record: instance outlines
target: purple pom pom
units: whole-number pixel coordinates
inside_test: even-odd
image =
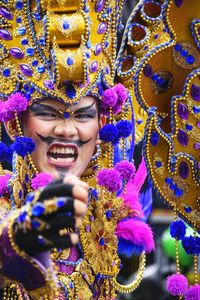
[[[43,173],[39,173],[36,177],[32,179],[31,184],[31,188],[32,186],[33,190],[36,190],[43,187],[47,186],[53,179],[53,178],[50,174],[42,172]]]
[[[35,150],[35,145],[34,141],[30,138],[26,137],[16,137],[15,143],[12,146],[12,150],[16,152],[19,155],[23,157],[29,154]]]
[[[0,120],[4,122],[14,118],[14,113],[16,112],[19,116],[19,114],[27,109],[28,105],[28,100],[22,93],[18,92],[17,93],[11,94],[6,102],[1,103],[0,110]]]
[[[174,296],[179,296],[184,295],[187,290],[188,286],[188,282],[186,277],[184,275],[178,274],[173,274],[167,278],[167,289],[170,294]]]
[[[0,176],[0,195],[1,195],[5,194],[9,192],[8,189],[8,182],[11,177],[11,175],[7,174],[6,175]]]
[[[135,173],[135,167],[133,163],[126,161],[128,160],[124,160],[120,162],[115,165],[115,169],[120,173],[122,179],[126,180],[127,181],[131,179]]]
[[[185,295],[185,300],[199,300],[200,298],[200,286],[199,284],[195,284],[195,285],[190,287],[187,291]]]
[[[103,106],[107,107],[111,107],[114,108],[117,102],[118,96],[114,89],[112,88],[108,88],[110,89],[105,90],[105,93],[104,91],[102,102]]]
[[[132,123],[130,121],[122,120],[123,121],[119,121],[116,125],[118,132],[119,139],[120,138],[125,138],[129,136],[131,134],[132,130]]]
[[[117,100],[118,105],[123,105],[127,99],[128,97],[128,92],[126,88],[120,83],[119,83],[115,85],[113,89],[114,89],[118,96],[118,102]]]
[[[111,142],[112,144],[116,144],[119,140],[118,136],[118,132],[116,126],[113,124],[107,124],[102,127],[102,128],[99,132],[99,136],[102,141],[107,142]]]
[[[100,171],[99,171],[97,175],[98,184],[107,188],[109,192],[115,192],[119,190],[121,186],[121,181],[120,174],[117,170],[111,169],[104,169]]]
[[[176,221],[171,224],[170,229],[170,233],[172,237],[177,239],[178,240],[183,239],[186,233],[186,227],[184,222],[180,220],[181,221]]]

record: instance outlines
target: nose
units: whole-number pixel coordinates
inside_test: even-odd
[[[72,138],[77,137],[78,133],[77,129],[74,123],[73,119],[69,118],[69,119],[58,120],[60,121],[55,125],[54,130],[54,135],[58,137],[65,138]]]

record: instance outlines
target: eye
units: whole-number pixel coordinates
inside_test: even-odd
[[[75,118],[79,120],[83,120],[92,119],[96,117],[96,112],[89,112],[87,113],[78,113],[74,115]]]
[[[40,112],[33,114],[36,116],[43,119],[47,119],[49,120],[56,119],[60,117],[59,114],[52,112],[45,111],[47,112],[42,111],[44,112]]]

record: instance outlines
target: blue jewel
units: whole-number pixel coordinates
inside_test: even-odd
[[[186,63],[191,64],[193,64],[195,62],[195,58],[191,55],[189,55],[185,57],[185,59]]]
[[[104,246],[105,244],[105,240],[102,236],[99,241],[100,246]]]
[[[200,108],[195,106],[193,107],[193,111],[196,115],[197,114],[200,112]]]
[[[183,195],[183,190],[179,188],[175,190],[174,193],[175,196],[179,197]]]
[[[186,130],[191,131],[193,127],[193,126],[189,124],[185,124],[187,125],[185,126]]]
[[[63,23],[63,29],[67,30],[67,28],[68,30],[70,26],[69,25],[68,21],[65,20]]]
[[[68,112],[64,112],[64,118],[67,119],[70,117],[70,113]]]
[[[28,183],[29,179],[29,175],[27,173],[25,176],[25,182]]]
[[[56,202],[58,208],[63,207],[66,203],[66,199],[63,197],[59,197]]]
[[[18,23],[21,23],[22,21],[21,15],[20,17],[19,15],[16,19],[17,24]]]
[[[143,122],[143,120],[142,119],[138,119],[137,121],[138,125],[142,124]]]
[[[40,227],[41,223],[37,220],[35,220],[35,219],[31,221],[31,224],[34,229],[38,229]]]
[[[157,81],[159,77],[160,76],[156,73],[155,72],[151,78],[153,81]]]
[[[152,132],[151,136],[150,141],[153,146],[156,146],[158,143],[159,139],[159,135],[156,131],[152,131]]]
[[[45,40],[44,36],[43,38],[42,36],[39,40],[40,45],[45,46],[46,45]]]
[[[188,51],[186,49],[182,49],[180,52],[180,54],[184,57],[186,57],[188,55]]]
[[[23,39],[22,38],[21,43],[23,46],[28,45],[28,39]]]
[[[182,48],[181,44],[178,44],[174,45],[175,52],[176,50],[177,52],[182,50]]]
[[[165,183],[167,184],[171,184],[173,180],[173,178],[172,177],[169,177],[165,178]]]
[[[32,61],[32,66],[36,67],[38,64],[38,59],[37,61],[36,59]]]
[[[107,210],[106,213],[107,220],[108,218],[109,220],[112,216],[112,210]]]
[[[42,19],[42,15],[41,17],[40,13],[36,12],[37,13],[33,13],[33,17],[38,21]]]
[[[157,34],[155,34],[154,37],[154,39],[158,39],[159,35]]]
[[[66,62],[68,66],[69,65],[70,66],[74,64],[74,62],[72,58],[70,57],[68,57]]]
[[[23,194],[21,189],[18,194],[19,198],[21,199]]]
[[[36,217],[37,217],[43,214],[45,210],[45,208],[43,204],[39,202],[35,204],[32,209],[32,215]]]
[[[34,48],[27,48],[26,50],[26,54],[29,56],[33,56],[35,52]]]
[[[45,66],[41,64],[41,65],[38,66],[37,71],[40,73],[44,73],[45,71]]]
[[[18,27],[17,31],[19,35],[24,35],[26,32],[26,28],[27,27],[23,26],[19,28]]]
[[[91,47],[91,42],[88,40],[86,44],[86,46],[89,50]]]
[[[156,161],[155,163],[157,168],[160,168],[162,166],[162,162],[160,161]]]
[[[148,45],[146,45],[143,49],[145,52],[148,48]]]
[[[192,211],[191,207],[185,206],[184,209],[187,213],[190,213]]]
[[[106,49],[109,45],[109,42],[107,41],[105,41],[104,45]]]
[[[72,290],[74,287],[74,285],[72,281],[69,281],[69,286]]]
[[[25,211],[23,212],[19,215],[18,220],[21,224],[22,223],[25,221],[27,214],[27,212]]]
[[[169,188],[170,186],[170,189],[175,191],[176,188],[177,190],[177,185],[173,182],[171,182]]]
[[[11,69],[7,68],[2,71],[4,72],[2,72],[4,77],[9,77],[10,75],[10,70]]]
[[[23,2],[21,1],[16,1],[16,2],[15,6],[17,10],[21,10],[23,7]]]
[[[76,91],[74,87],[72,86],[74,85],[68,84],[66,86],[66,96],[70,98],[71,99],[75,98],[76,94]]]
[[[87,52],[85,54],[87,58],[90,58],[90,54],[91,53]]]

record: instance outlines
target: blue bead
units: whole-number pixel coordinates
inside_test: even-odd
[[[64,198],[60,197],[58,198],[56,203],[58,208],[63,207],[66,203],[66,199],[63,197]]]
[[[25,212],[21,213],[18,218],[18,220],[21,224],[22,223],[25,221],[27,214],[26,210]]]
[[[21,1],[17,1],[15,5],[15,6],[17,10],[21,10],[23,7],[23,2]]]
[[[100,246],[104,246],[105,245],[105,241],[103,237],[101,237],[99,241]]]
[[[40,227],[41,223],[37,220],[35,220],[35,219],[31,221],[31,224],[34,229],[38,229]]]
[[[138,125],[142,124],[143,122],[143,120],[142,119],[138,119],[137,121]]]
[[[152,131],[152,132],[151,136],[150,141],[153,146],[156,146],[158,143],[159,139],[159,135],[156,131]]]
[[[28,194],[26,198],[26,202],[32,203],[30,202],[32,202],[34,198],[34,194],[33,193],[29,193],[31,194]]]
[[[34,48],[27,48],[26,50],[26,54],[29,56],[33,56],[35,52]]]
[[[185,57],[185,59],[186,63],[191,64],[193,64],[195,62],[195,58],[191,55],[189,55]]]
[[[159,35],[157,34],[155,34],[154,37],[154,39],[158,39]]]
[[[187,125],[185,126],[186,130],[191,131],[193,127],[193,126],[189,124],[185,124]]]
[[[183,194],[183,190],[179,188],[178,188],[174,191],[174,195],[178,197],[182,196]]]
[[[20,17],[19,15],[16,19],[17,24],[18,23],[21,23],[22,21],[21,15]]]
[[[35,204],[32,209],[32,215],[36,217],[37,217],[43,214],[45,210],[45,208],[43,204],[38,202],[38,203]]]
[[[42,36],[39,40],[40,45],[45,46],[46,44],[44,36],[43,38]]]
[[[178,44],[174,45],[175,52],[176,51],[181,51],[182,49],[182,48],[181,44]]]
[[[169,187],[170,187],[171,190],[173,190],[177,189],[177,185],[175,183],[171,182]]]
[[[18,27],[17,31],[19,35],[24,35],[26,32],[26,28],[27,27],[23,26],[19,28]]]
[[[37,61],[36,59],[32,61],[32,66],[34,66],[34,67],[38,65],[38,59]]]
[[[19,198],[21,199],[23,195],[22,190],[20,190],[18,194]]]
[[[72,58],[70,57],[68,57],[66,62],[68,66],[69,65],[70,66],[74,64],[74,62]]]
[[[74,285],[72,281],[69,281],[69,286],[72,290],[74,287]]]
[[[36,12],[37,13],[33,13],[33,17],[38,21],[42,19],[42,17],[40,13]]]
[[[197,114],[200,112],[200,108],[195,106],[193,107],[193,111],[196,115]]]
[[[108,218],[109,220],[112,216],[112,210],[107,210],[106,213],[107,220]]]
[[[160,76],[156,73],[154,74],[153,75],[151,78],[153,81],[157,81],[159,77]]]
[[[3,70],[3,76],[5,77],[9,77],[10,75],[10,70],[11,69],[7,68]]]
[[[181,56],[186,57],[188,55],[188,51],[186,49],[182,49],[180,52]]]
[[[90,54],[91,53],[87,52],[85,54],[87,58],[90,58]]]
[[[63,23],[63,29],[65,30],[69,29],[70,26],[69,25],[68,21],[65,20]]]
[[[64,112],[64,118],[67,119],[70,117],[70,113],[68,112]]]
[[[167,184],[171,184],[173,180],[174,179],[170,177],[166,177],[168,178],[165,178],[165,183]]]
[[[162,166],[162,162],[160,161],[156,161],[155,163],[157,168],[160,168]]]
[[[184,209],[186,212],[186,213],[190,213],[192,210],[192,208],[187,206],[185,206]]]
[[[28,39],[23,39],[22,38],[21,43],[23,46],[28,45]]]
[[[89,50],[91,47],[91,42],[88,40],[86,44],[86,46]]]
[[[40,73],[44,73],[45,71],[45,66],[41,64],[41,65],[38,66],[37,71]]]

